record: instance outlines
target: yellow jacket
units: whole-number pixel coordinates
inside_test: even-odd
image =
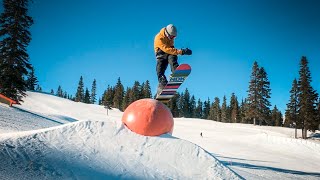
[[[174,42],[173,38],[171,41],[165,34],[165,28],[162,28],[159,33],[155,36],[154,43],[154,49],[156,54],[160,48],[163,52],[164,52],[168,54],[175,55],[182,54],[182,50],[177,50],[179,49],[174,48]]]

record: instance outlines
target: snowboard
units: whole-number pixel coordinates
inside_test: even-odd
[[[180,64],[176,69],[173,74],[171,74],[170,78],[167,84],[165,85],[163,89],[158,90],[159,92],[157,93],[156,100],[165,103],[169,102],[171,99],[176,93],[178,89],[181,85],[184,82],[191,72],[191,68],[190,65],[186,64]]]

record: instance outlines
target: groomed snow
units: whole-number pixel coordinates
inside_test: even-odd
[[[315,133],[315,138],[307,140],[294,139],[294,129],[278,127],[255,126],[246,124],[236,124],[222,123],[206,120],[182,118],[176,118],[173,136],[167,134],[159,137],[146,137],[135,134],[122,125],[121,118],[123,113],[116,109],[108,110],[101,106],[78,103],[47,94],[28,92],[28,96],[23,104],[12,108],[0,104],[0,179],[143,179],[280,179],[320,179],[320,150],[319,131]],[[203,137],[199,136],[202,131]]]
[[[197,145],[185,140],[180,139],[167,134],[157,137],[147,137],[135,134],[126,128],[121,122],[122,113],[116,110],[108,111],[101,106],[78,103],[41,93],[28,92],[28,96],[23,104],[18,109],[9,109],[3,106],[0,112],[0,179],[125,179],[242,179],[210,154]],[[3,123],[3,116],[7,116],[6,122],[10,121],[20,124],[13,128]],[[35,126],[34,130],[30,130],[30,125],[34,125],[41,121],[43,127]],[[26,122],[20,120],[26,117],[30,120]],[[70,122],[60,125],[62,121],[75,121]],[[14,115],[8,117],[8,113]],[[51,125],[51,128],[44,128]],[[17,132],[20,127],[21,131]]]

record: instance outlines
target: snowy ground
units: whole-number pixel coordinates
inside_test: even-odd
[[[186,139],[197,144],[207,150],[222,162],[243,177],[247,179],[320,179],[320,145],[319,141],[307,141],[299,139],[293,139],[294,133],[293,129],[277,127],[266,127],[241,124],[228,124],[195,119],[175,119],[175,127],[173,135],[182,139]],[[200,132],[203,132],[203,138],[200,137]]]
[[[246,179],[320,179],[320,148],[319,137],[314,140],[306,140],[293,139],[294,129],[275,127],[264,127],[241,124],[227,124],[204,120],[180,118],[175,119],[175,128],[172,136],[168,135],[157,137],[146,137],[135,134],[121,124],[122,113],[117,110],[108,111],[100,106],[77,103],[50,95],[28,92],[28,96],[23,104],[18,109],[0,105],[0,179],[90,179],[94,178],[140,179],[239,179],[238,174]],[[201,131],[204,137],[199,136]]]
[[[19,109],[2,106],[0,120],[0,179],[126,179],[242,179],[205,150],[193,143],[166,134],[159,137],[147,137],[135,134],[126,128],[121,121],[122,112],[115,110],[109,112],[101,106],[78,103],[48,95],[30,92],[28,97]],[[38,122],[42,122],[31,131],[30,127]],[[6,126],[10,122],[18,122],[15,126]],[[77,121],[60,125],[61,121],[73,121]],[[20,119],[27,119],[27,122]],[[51,125],[54,127],[45,128]]]

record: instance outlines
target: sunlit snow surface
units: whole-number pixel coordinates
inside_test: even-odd
[[[134,133],[127,129],[121,122],[122,112],[116,109],[108,110],[101,106],[78,103],[46,94],[28,92],[25,102],[13,109],[0,103],[0,179],[240,179],[320,179],[320,145],[317,140],[306,140],[293,139],[294,130],[280,127],[265,127],[241,124],[227,124],[197,119],[175,118],[175,128],[172,136],[167,134],[159,137],[145,137]],[[202,131],[203,137],[199,136]]]

